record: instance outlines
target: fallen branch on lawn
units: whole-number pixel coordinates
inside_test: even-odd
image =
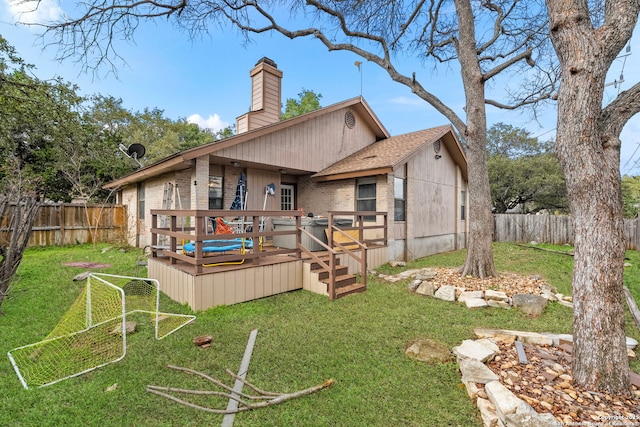
[[[307,395],[320,391],[333,385],[335,380],[330,379],[321,384],[305,389],[289,393],[279,393],[266,391],[259,388],[236,375],[227,369],[226,372],[234,379],[240,381],[245,385],[259,394],[257,395],[250,395],[242,392],[238,393],[221,381],[201,372],[186,368],[168,365],[169,368],[197,375],[211,382],[227,391],[199,390],[185,389],[152,385],[148,385],[146,389],[149,392],[161,396],[178,403],[196,409],[217,414],[229,414],[262,408],[268,406],[279,404],[295,398]],[[219,396],[234,400],[238,402],[238,408],[232,410],[211,408],[198,405],[179,398],[169,393],[198,395]],[[258,401],[253,403],[248,401]]]

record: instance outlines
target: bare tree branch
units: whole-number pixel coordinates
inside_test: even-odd
[[[280,393],[265,391],[227,370],[228,374],[237,381],[257,392],[260,396],[253,396],[240,392],[236,391],[219,380],[201,372],[186,368],[168,365],[169,368],[196,375],[201,377],[227,391],[223,392],[208,390],[202,390],[186,389],[152,385],[147,385],[147,391],[188,407],[216,414],[233,414],[245,411],[257,409],[282,403],[292,399],[311,394],[332,386],[334,382],[333,378],[318,385],[301,390],[289,393]],[[207,396],[218,396],[237,401],[239,405],[237,409],[220,409],[207,407],[195,404],[168,393],[185,394]],[[245,400],[254,400],[258,402],[250,403]]]
[[[613,102],[608,105],[603,110],[599,120],[602,126],[606,129],[606,133],[613,135],[620,135],[624,126],[630,118],[640,112],[640,81],[629,89],[620,93]]]

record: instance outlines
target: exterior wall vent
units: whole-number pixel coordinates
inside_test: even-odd
[[[354,128],[356,123],[356,119],[355,116],[351,110],[348,110],[345,114],[345,122],[346,126],[350,129]]]

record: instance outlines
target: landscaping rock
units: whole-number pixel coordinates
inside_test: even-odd
[[[574,389],[573,380],[570,370],[570,363],[562,356],[568,354],[564,350],[550,346],[566,339],[571,340],[571,335],[561,334],[539,334],[531,332],[479,328],[474,331],[480,337],[492,337],[491,341],[486,338],[479,339],[485,344],[502,336],[512,339],[517,336],[519,341],[543,342],[529,346],[534,356],[528,364],[519,363],[516,348],[511,344],[500,344],[499,350],[494,357],[494,361],[486,366],[492,373],[485,376],[479,368],[477,374],[472,374],[480,362],[476,360],[458,358],[462,381],[465,385],[469,396],[474,399],[482,418],[483,426],[504,427],[556,427],[562,425],[591,425],[590,420],[602,420],[606,417],[628,418],[628,414],[635,414],[639,405],[630,399]],[[639,396],[640,392],[634,387],[634,395]],[[482,383],[494,377],[499,379]]]
[[[456,300],[455,296],[456,294],[456,288],[452,286],[444,285],[439,287],[437,291],[434,293],[434,297],[438,298],[443,300],[452,302]]]
[[[539,295],[525,294],[517,294],[512,296],[512,306],[519,308],[523,312],[528,315],[537,316],[541,315],[544,311],[548,303],[547,299]]]
[[[481,398],[477,398],[476,403],[480,413],[483,423],[483,427],[494,427],[498,425],[499,418],[494,406],[493,406],[489,400]]]
[[[453,351],[459,360],[464,359],[473,359],[478,361],[485,362],[492,360],[495,355],[498,351],[498,346],[489,340],[485,339],[481,339],[477,340],[464,340],[460,346],[454,347]]]
[[[494,342],[498,342],[513,343],[516,339],[524,343],[544,345],[553,345],[554,341],[553,334],[541,334],[533,332],[496,329],[488,329],[478,328],[473,331],[480,338],[489,338]]]
[[[496,308],[511,309],[512,307],[508,302],[495,300],[487,300],[487,305],[490,307]]]
[[[547,286],[543,286],[539,289],[541,289],[541,295],[550,301],[557,301],[558,299],[553,291]]]
[[[558,427],[560,422],[550,413],[544,413],[540,414],[532,410],[531,412],[510,414],[505,415],[504,419],[506,427]]]
[[[460,302],[464,302],[468,299],[483,299],[484,295],[484,291],[466,291],[466,290],[462,292],[458,298],[459,303]]]
[[[485,384],[485,390],[490,401],[494,406],[499,418],[504,419],[507,414],[514,414],[523,401],[505,387],[498,381],[493,381]]]
[[[553,345],[553,339],[549,336],[533,332],[521,331],[517,333],[517,339],[524,343],[540,345]]]
[[[476,308],[480,308],[489,307],[488,302],[481,298],[472,298],[464,300],[466,307],[471,309]]]
[[[465,382],[485,384],[489,382],[499,380],[498,376],[482,362],[474,359],[460,359],[459,366],[461,372],[462,382],[465,383]]]
[[[86,271],[84,272],[79,274],[73,277],[75,278],[71,279],[74,281],[81,281],[86,280],[89,275],[92,274],[88,271]]]
[[[557,347],[560,343],[560,339],[561,340],[572,342],[573,339],[571,334],[559,334],[547,333],[543,333],[543,335],[549,337],[552,341],[552,345]]]
[[[131,334],[137,331],[137,323],[133,321],[127,321],[125,325],[126,334]],[[112,329],[111,334],[112,335],[122,335],[122,328],[121,324],[119,324]]]
[[[480,390],[476,384],[477,383],[475,383],[471,381],[467,381],[465,384],[468,396],[473,400],[475,401],[478,396],[478,394]]]
[[[427,296],[433,297],[435,292],[435,288],[433,284],[432,283],[423,281],[418,287],[415,293]]]
[[[408,285],[408,289],[415,292],[422,282],[421,280],[414,280]]]
[[[420,271],[417,269],[413,269],[411,270],[407,270],[400,273],[397,276],[403,279],[409,278],[414,276]]]
[[[425,280],[433,280],[437,275],[437,271],[433,269],[423,269],[417,274],[416,275],[416,279]]]
[[[451,361],[451,353],[447,345],[441,342],[429,339],[418,339],[410,344],[405,351],[405,354],[411,358],[420,361],[430,363],[439,363],[437,362],[445,363]]]
[[[508,295],[505,292],[492,290],[491,289],[487,289],[486,291],[485,289],[485,296],[484,294],[485,299],[490,300],[502,301],[507,302],[509,299]]]

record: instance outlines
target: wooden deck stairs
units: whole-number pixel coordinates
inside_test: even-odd
[[[322,268],[320,264],[310,259],[304,261],[305,283],[304,288],[309,290],[329,296],[330,273]],[[365,292],[366,286],[357,282],[356,275],[348,273],[348,266],[336,265],[335,290],[335,299],[356,293]],[[320,257],[323,262],[329,263],[329,255],[325,255]]]

